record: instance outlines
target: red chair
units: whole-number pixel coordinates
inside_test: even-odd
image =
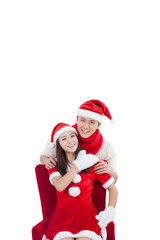
[[[57,200],[56,192],[55,188],[51,185],[49,181],[48,172],[43,164],[38,164],[35,169],[37,181],[39,192],[41,203],[42,212],[43,216],[43,220],[36,225],[32,228],[32,240],[42,240],[42,237],[48,225],[52,213],[56,206]],[[93,194],[93,203],[96,208],[98,213],[103,210],[104,210],[105,206],[105,190],[98,181],[95,181],[94,185]],[[107,240],[115,240],[115,227],[114,222],[111,222],[107,227]]]

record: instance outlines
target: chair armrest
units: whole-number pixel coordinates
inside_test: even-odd
[[[107,240],[115,240],[115,225],[113,221],[108,224],[106,230],[107,228]]]
[[[49,220],[45,219],[47,220],[43,220],[37,224],[32,228],[32,240],[42,240],[43,235],[49,223]]]

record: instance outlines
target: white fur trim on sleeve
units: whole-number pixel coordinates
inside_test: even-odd
[[[106,183],[102,185],[103,187],[103,188],[107,189],[114,181],[115,183],[115,180],[112,176]]]
[[[58,172],[56,172],[52,173],[49,177],[49,180],[52,185],[54,186],[53,181],[52,183],[52,178],[56,176],[60,176],[62,175]]]

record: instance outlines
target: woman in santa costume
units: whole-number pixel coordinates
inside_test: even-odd
[[[99,130],[99,128],[102,122],[103,115],[113,122],[113,119],[106,105],[102,102],[98,100],[89,100],[84,103],[79,107],[77,115],[77,122],[73,127],[77,130],[80,143],[82,149],[89,153],[94,154],[100,159],[98,163],[95,167],[95,172],[98,174],[108,173],[114,178],[116,183],[118,177],[116,167],[116,155],[110,143],[103,139],[103,137]],[[50,140],[48,140],[47,144],[40,157],[40,160],[46,167],[48,169],[52,167],[57,163],[55,161],[56,157],[56,151],[55,147],[50,148]]]
[[[56,147],[56,153],[57,159],[56,166],[48,170],[50,183],[54,185],[57,191],[57,205],[51,217],[49,225],[43,237],[43,240],[70,240],[74,239],[81,240],[106,240],[106,227],[109,222],[113,221],[115,214],[115,209],[117,198],[117,190],[114,183],[114,178],[107,174],[95,174],[94,167],[97,163],[99,159],[95,155],[86,153],[86,150],[81,150],[77,135],[76,129],[64,123],[59,123],[53,129],[51,137],[51,145]],[[109,190],[109,196],[108,207],[97,215],[96,210],[92,203],[92,193],[94,180],[100,181],[103,187]]]

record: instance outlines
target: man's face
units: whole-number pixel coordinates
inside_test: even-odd
[[[100,124],[97,120],[91,118],[80,116],[78,117],[77,118],[77,126],[80,136],[84,138],[88,138],[89,137],[99,128]]]

